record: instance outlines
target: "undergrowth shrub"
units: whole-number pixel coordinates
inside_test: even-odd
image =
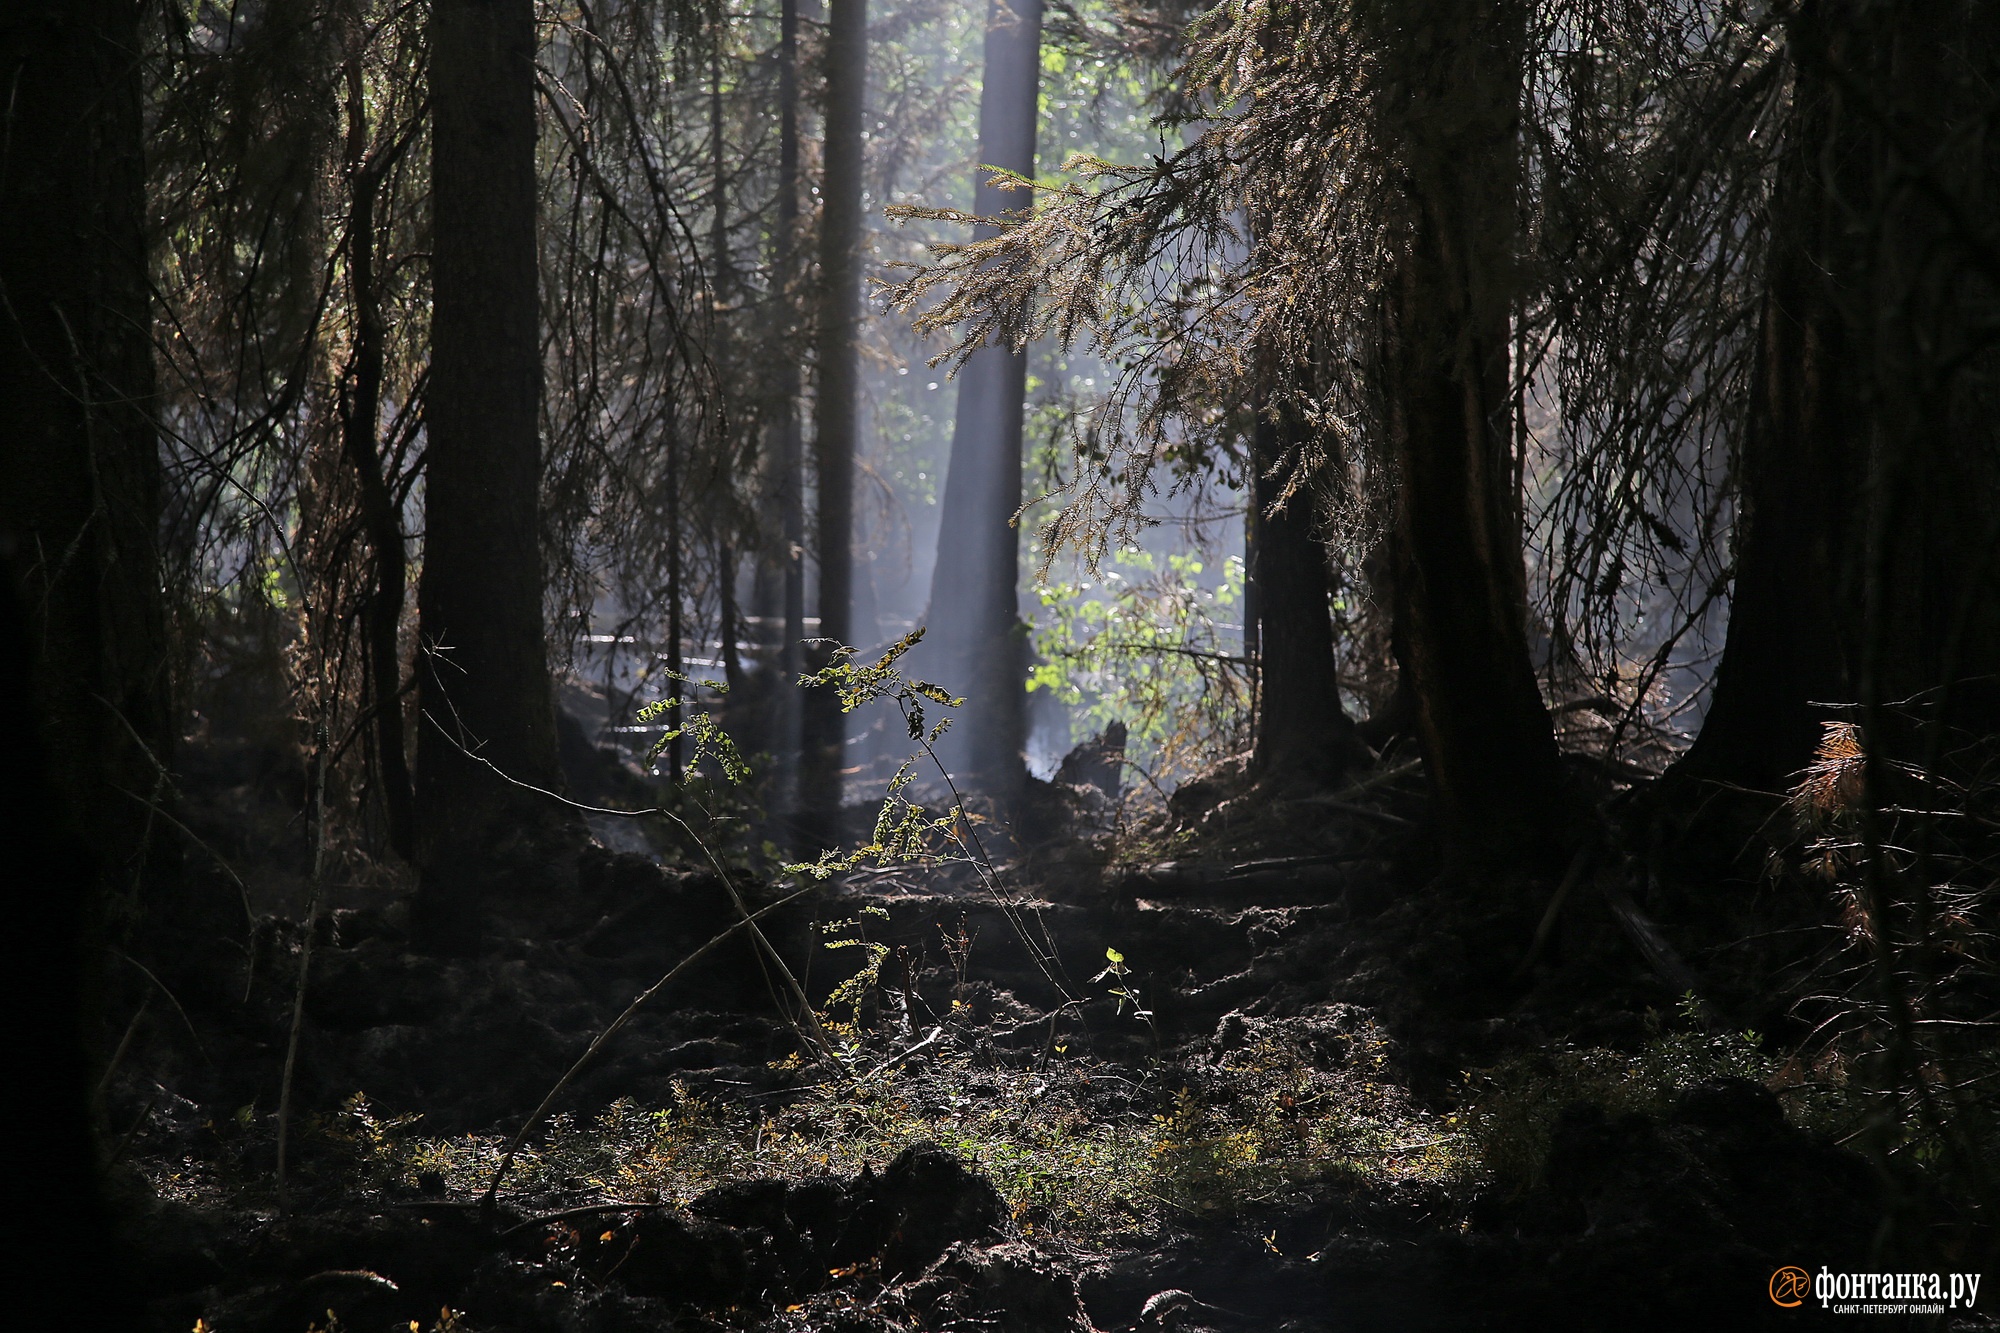
[[[1579,1102],[1595,1104],[1614,1114],[1634,1112],[1662,1115],[1681,1092],[1711,1078],[1734,1077],[1769,1083],[1783,1063],[1767,1051],[1758,1032],[1703,1031],[1697,1003],[1691,994],[1682,1000],[1677,1020],[1652,1019],[1655,1035],[1634,1053],[1562,1044],[1511,1057],[1492,1067],[1466,1075],[1462,1110],[1456,1118],[1468,1127],[1482,1168],[1504,1187],[1527,1188],[1538,1182],[1548,1154],[1553,1126],[1565,1108]],[[1807,1108],[1797,1099],[1788,1099],[1787,1114],[1796,1121]],[[1824,1108],[1814,1104],[1815,1121]]]
[[[1831,1069],[1855,1111],[1857,1145],[1884,1163],[1900,1158],[1937,1170],[1941,1184],[1988,1219],[2000,1212],[2000,1123],[1990,1090],[2000,1083],[2000,967],[2000,743],[1949,728],[1940,697],[1920,697],[1882,709],[1876,736],[1851,722],[1827,722],[1813,761],[1800,773],[1786,803],[1803,846],[1786,849],[1796,871],[1827,896],[1834,913],[1829,945],[1798,1008],[1816,1039],[1801,1085],[1817,1090]]]
[[[1160,1068],[1161,1078],[1139,1083],[1123,1071],[1076,1057],[1037,1067],[996,1066],[950,1050],[915,1070],[897,1069],[852,1083],[829,1079],[781,1107],[712,1103],[677,1088],[670,1106],[649,1109],[621,1100],[586,1124],[556,1118],[516,1161],[513,1188],[533,1200],[567,1205],[586,1198],[684,1204],[726,1180],[755,1176],[802,1179],[821,1174],[852,1175],[918,1142],[933,1142],[963,1157],[991,1179],[1026,1234],[1078,1239],[1154,1234],[1165,1224],[1197,1217],[1228,1218],[1303,1192],[1406,1180],[1450,1182],[1473,1172],[1469,1137],[1416,1107],[1363,1056],[1332,1072],[1314,1067],[1294,1053],[1268,1042],[1233,1053],[1222,1067]],[[415,1141],[403,1159],[406,1178],[436,1170],[459,1192],[479,1191],[497,1161],[499,1144],[485,1136]]]

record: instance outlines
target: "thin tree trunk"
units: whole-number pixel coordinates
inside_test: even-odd
[[[770,796],[774,812],[785,817],[796,807],[801,699],[796,683],[804,667],[803,641],[805,637],[803,450],[799,405],[803,385],[797,351],[799,285],[796,260],[799,154],[797,40],[798,0],[781,0],[778,60],[779,106],[779,167],[775,208],[773,284],[778,315],[774,343],[772,390],[776,415],[768,436],[772,453],[767,481],[774,532],[771,550],[759,565],[760,644],[769,637],[771,617],[780,621],[775,640],[777,670],[776,693],[768,720],[770,748],[776,758],[779,780]]]
[[[386,335],[375,282],[375,209],[383,165],[367,160],[368,129],[358,56],[346,68],[348,132],[347,171],[351,200],[348,234],[348,276],[356,326],[342,410],[343,447],[358,480],[363,521],[374,557],[373,580],[363,615],[367,685],[366,706],[371,709],[377,776],[391,849],[407,860],[415,860],[414,799],[404,729],[399,633],[406,593],[406,552],[398,508],[389,491],[377,446]]]
[[[734,546],[726,536],[717,541],[716,552],[718,575],[718,609],[721,658],[724,674],[724,683],[734,695],[743,682],[743,673],[738,638],[741,619],[736,592],[737,558]]]
[[[927,621],[929,670],[968,700],[946,740],[945,760],[968,778],[967,785],[1011,809],[1026,783],[1026,634],[1018,606],[1019,532],[1013,521],[1022,486],[1022,424],[1027,370],[1025,351],[986,346],[972,354],[961,372]],[[984,45],[975,212],[990,218],[1030,208],[1030,196],[989,184],[989,166],[1032,178],[1036,163],[1042,0],[989,0]],[[975,239],[995,235],[996,226],[976,227]]]
[[[829,0],[826,55],[827,68],[820,237],[820,302],[817,343],[818,379],[814,413],[820,625],[817,637],[825,642],[808,656],[815,669],[830,660],[828,645],[847,643],[851,636],[853,496],[857,423],[859,284],[862,238],[862,124],[867,67],[866,0]],[[835,690],[808,690],[803,701],[799,836],[801,851],[815,851],[837,845],[844,759],[844,716]]]
[[[1293,463],[1296,422],[1282,411],[1274,421],[1271,409],[1260,404],[1252,444],[1252,507],[1256,517],[1255,540],[1250,547],[1257,597],[1260,687],[1252,768],[1263,780],[1329,782],[1370,759],[1342,705],[1338,689],[1325,548],[1313,534],[1310,492],[1302,490],[1282,500]]]
[[[712,208],[710,243],[712,282],[718,314],[735,293],[735,278],[728,247],[728,211],[721,61],[722,32],[718,32],[710,57],[710,137]],[[737,648],[736,555],[725,526],[733,520],[726,516],[716,519],[715,534],[720,649],[725,683],[733,691],[741,682],[742,672]],[[715,327],[718,346],[717,359],[726,363],[730,325],[726,319],[718,319]]]
[[[665,503],[668,517],[667,644],[668,697],[673,706],[669,714],[669,738],[666,753],[669,781],[678,787],[683,777],[685,710],[694,703],[684,685],[685,666],[683,654],[684,623],[683,618],[684,593],[682,559],[683,528],[681,513],[680,437],[675,422],[674,405],[670,397],[665,414],[666,446]]]
[[[133,882],[114,856],[145,853],[144,810],[124,792],[152,793],[172,740],[157,528],[161,492],[144,225],[139,5],[125,0],[72,0],[68,3],[10,6],[0,18],[0,323],[0,553],[23,596],[35,655],[34,702],[44,725],[54,783],[71,817],[92,821],[84,847],[101,882]]]
[[[419,602],[423,643],[417,800],[424,882],[418,900],[419,931],[434,948],[470,945],[478,924],[477,893],[496,846],[518,824],[519,800],[465,750],[519,780],[547,787],[559,782],[552,697],[542,619],[543,574],[537,513],[541,461],[538,434],[541,370],[538,341],[533,5],[531,0],[435,0],[430,24],[434,211],[432,357],[426,408],[426,533]]]
[[[1243,539],[1244,584],[1242,608],[1242,637],[1244,658],[1250,664],[1253,714],[1260,705],[1263,667],[1261,662],[1262,644],[1261,625],[1264,599],[1258,576],[1260,533],[1262,527],[1255,486],[1256,450],[1253,422],[1253,436],[1246,446],[1246,469],[1244,479],[1245,510]]]

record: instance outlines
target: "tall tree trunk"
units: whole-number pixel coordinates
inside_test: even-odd
[[[710,259],[715,305],[723,309],[736,291],[735,277],[728,246],[727,171],[721,55],[723,31],[718,32],[710,54],[710,162],[712,201],[710,236]],[[737,557],[727,527],[732,520],[726,516],[717,519],[713,532],[716,559],[720,650],[726,686],[733,691],[743,682],[738,649],[739,618],[736,595]],[[717,320],[718,359],[726,360],[730,324],[725,320]]]
[[[669,736],[665,755],[669,781],[678,788],[683,777],[685,710],[693,705],[692,692],[684,688],[685,666],[683,648],[684,628],[683,545],[681,465],[681,443],[675,419],[675,405],[670,397],[664,417],[666,440],[665,504],[667,512],[668,541],[666,666],[668,675],[667,687],[671,710],[668,714]]]
[[[37,1213],[47,1224],[24,1229],[11,1251],[18,1272],[35,1272],[37,1290],[9,1304],[22,1327],[135,1328],[144,1324],[144,1309],[130,1283],[136,1267],[113,1239],[120,1230],[102,1189],[105,1146],[95,1133],[100,1107],[93,1090],[102,1073],[92,1048],[102,1027],[101,943],[94,925],[93,857],[74,809],[67,808],[51,765],[40,701],[42,687],[29,616],[8,568],[0,567],[0,789],[7,791],[8,816],[0,822],[0,859],[13,883],[27,887],[10,898],[9,929],[0,950],[0,1000],[12,1022],[10,1059],[33,1080],[34,1095],[10,1097],[0,1117],[0,1135],[32,1145],[46,1203]],[[0,27],[0,72],[14,74],[16,49]],[[89,833],[103,838],[102,812],[93,812]],[[81,1234],[101,1238],[86,1247],[73,1242]],[[0,336],[12,340],[14,328],[0,324]]]
[[[968,701],[945,740],[947,765],[967,776],[968,784],[1006,809],[1014,806],[1025,784],[1026,632],[1018,607],[1019,532],[1012,519],[1020,504],[1026,353],[992,345],[975,351],[961,371],[927,620],[929,671]],[[1030,196],[989,184],[989,166],[1032,178],[1036,165],[1042,0],[989,0],[984,45],[975,212],[990,218],[1031,207]],[[997,227],[979,226],[974,238],[996,235]]]
[[[390,848],[407,860],[415,859],[414,798],[405,740],[399,634],[406,593],[406,552],[399,511],[383,471],[378,436],[386,336],[375,278],[375,208],[385,162],[370,160],[361,64],[357,53],[346,68],[348,133],[346,168],[350,194],[347,265],[355,328],[342,405],[342,445],[357,478],[363,521],[373,556],[373,579],[362,617],[367,679],[366,706],[371,710],[376,772]]]
[[[1401,77],[1385,80],[1380,119],[1406,172],[1410,216],[1404,220],[1405,253],[1386,293],[1381,372],[1386,425],[1397,479],[1394,584],[1406,672],[1417,698],[1419,738],[1448,839],[1460,854],[1505,855],[1555,850],[1563,807],[1560,758],[1527,645],[1520,521],[1512,499],[1507,339],[1515,287],[1519,105],[1526,10],[1517,0],[1428,0],[1415,14],[1403,5],[1381,15],[1386,67]]]
[[[1839,207],[1814,178],[1831,123],[1825,96],[1802,85],[1786,133],[1792,138],[1771,205],[1772,236],[1766,270],[1752,398],[1745,427],[1735,531],[1735,573],[1723,653],[1716,670],[1712,700],[1695,743],[1679,761],[1661,791],[1685,790],[1691,780],[1776,792],[1808,761],[1829,715],[1811,705],[1853,697],[1839,641],[1840,608],[1857,590],[1841,588],[1839,549],[1852,539],[1848,518],[1855,497],[1847,493],[1861,442],[1854,438],[1861,411],[1854,378],[1855,354],[1839,308],[1839,288],[1850,281],[1851,267],[1841,256]]]
[[[523,803],[487,763],[511,778],[547,788],[558,782],[553,706],[542,620],[543,571],[538,526],[540,364],[536,220],[533,0],[434,0],[430,26],[434,209],[432,355],[426,410],[426,533],[418,602],[424,647],[419,689],[425,722],[419,733],[417,795],[423,880],[417,906],[421,933],[434,948],[470,945],[478,926],[477,895],[495,847],[518,819]]]
[[[819,626],[817,637],[829,644],[848,643],[852,633],[852,521],[857,423],[859,284],[862,238],[863,115],[867,67],[866,0],[830,0],[828,10],[817,353],[818,379],[814,410]],[[837,845],[844,759],[844,718],[836,692],[823,688],[808,691],[803,702],[798,833],[800,850],[810,853]],[[824,644],[807,656],[815,670],[830,659]]]
[[[1959,745],[1948,733],[2000,734],[2000,462],[2000,436],[1992,414],[1996,363],[1991,330],[2000,311],[1997,256],[1993,89],[2000,80],[2000,30],[1990,6],[1962,0],[1934,5],[1898,0],[1878,10],[1891,39],[1878,46],[1890,108],[1888,124],[1878,127],[1875,191],[1883,209],[1873,290],[1861,296],[1875,361],[1870,381],[1881,403],[1864,492],[1869,499],[1858,694],[1865,708],[1888,710],[1913,699],[1908,717],[1921,720],[1930,754],[1911,749],[1909,759],[1929,765]],[[1967,236],[1962,218],[1983,223]]]
[[[122,859],[141,855],[150,815],[132,796],[157,798],[172,739],[159,553],[160,479],[144,222],[139,5],[131,0],[68,0],[62,3],[10,6],[0,24],[0,350],[0,552],[25,600],[35,657],[34,701],[43,721],[53,780],[71,818],[89,817],[92,872],[129,888]]]
[[[2000,456],[1980,380],[1993,372],[1972,351],[1974,322],[1993,308],[1992,286],[1971,276],[1983,260],[1937,200],[1954,199],[1961,216],[1991,216],[1991,188],[1982,146],[1965,139],[1997,55],[1952,5],[1855,4],[1808,6],[1791,24],[1798,73],[1775,201],[1755,394],[1745,436],[1735,583],[1713,702],[1696,743],[1662,785],[1662,800],[1698,781],[1781,791],[1812,756],[1823,723],[1847,715],[1824,704],[1862,705],[1872,736],[1907,762],[1927,762],[1915,731],[1932,726],[1986,734],[2000,728],[2000,534],[1991,498],[2000,491]]]
[[[11,1142],[31,1145],[47,1196],[49,1228],[29,1228],[12,1261],[50,1294],[9,1316],[26,1326],[135,1327],[143,1312],[114,1245],[77,1246],[57,1236],[110,1237],[115,1229],[100,1186],[102,1149],[93,1136],[102,904],[108,888],[130,889],[128,857],[143,865],[152,815],[127,793],[161,800],[172,735],[158,545],[160,480],[145,247],[140,66],[140,5],[133,0],[71,0],[0,8],[0,371],[0,790],[0,871],[12,885],[1,998],[12,1027],[11,1061],[32,1093],[12,1097],[1,1129]]]
[[[1253,421],[1251,437],[1246,446],[1246,468],[1244,486],[1246,497],[1243,537],[1244,583],[1242,606],[1242,634],[1243,654],[1251,673],[1251,704],[1254,716],[1260,716],[1263,667],[1261,627],[1264,599],[1258,573],[1261,521],[1255,481],[1257,462],[1255,425]]]
[[[1252,506],[1255,516],[1254,541],[1248,544],[1256,595],[1259,695],[1252,769],[1264,780],[1329,783],[1370,758],[1342,706],[1338,688],[1325,547],[1312,533],[1312,497],[1306,489],[1284,496],[1294,464],[1299,425],[1290,414],[1261,402],[1254,428],[1252,447]],[[1272,371],[1267,365],[1259,377],[1268,385]]]
[[[765,511],[764,543],[759,553],[753,597],[759,624],[758,643],[775,648],[775,698],[753,727],[758,748],[768,748],[776,760],[776,779],[768,795],[773,814],[783,819],[796,808],[800,703],[796,682],[804,666],[804,542],[803,451],[799,409],[802,381],[797,350],[799,287],[796,259],[799,153],[797,38],[799,0],[780,0],[780,42],[777,50],[779,153],[773,232],[772,290],[774,302],[769,385],[773,417],[764,435],[768,452],[763,484]],[[769,673],[773,662],[760,653],[760,668]]]

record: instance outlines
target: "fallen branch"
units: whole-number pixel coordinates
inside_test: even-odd
[[[613,1201],[605,1203],[575,1207],[527,1219],[501,1231],[499,1236],[503,1240],[535,1227],[574,1218],[619,1212],[659,1210],[669,1205],[658,1203]]]
[[[1377,821],[1394,827],[1405,828],[1412,826],[1412,821],[1401,816],[1329,795],[1313,795],[1300,798],[1294,803],[1326,807],[1348,814]]]
[[[1528,951],[1514,971],[1510,979],[1518,979],[1526,973],[1536,960],[1549,937],[1561,910],[1574,888],[1589,868],[1594,850],[1591,844],[1586,843],[1577,852],[1539,922]]]
[[[1351,864],[1377,859],[1378,853],[1343,852],[1299,855],[1265,859],[1232,865],[1220,875],[1220,879],[1232,879],[1258,873],[1324,865]]]
[[[862,1076],[862,1082],[871,1079],[902,1063],[922,1051],[940,1043],[945,1035],[941,1026],[934,1026],[924,1038],[905,1050],[889,1058]]]
[[[489,1208],[495,1203],[499,1186],[528,1135],[547,1114],[557,1099],[616,1034],[626,1026],[642,1006],[695,962],[747,926],[753,928],[755,919],[786,905],[812,891],[818,885],[810,885],[753,912],[729,926],[684,958],[651,986],[637,996],[627,1007],[591,1044],[584,1053],[564,1074],[522,1125],[504,1150],[501,1161],[480,1201],[482,1207]]]
[[[796,1018],[785,1016],[797,1035],[818,1049],[821,1059],[851,1078],[826,1032],[801,983],[754,921],[762,912],[751,914],[725,868],[708,844],[678,815],[662,806],[633,811],[586,805],[511,776],[488,759],[467,749],[427,712],[423,716],[467,758],[481,764],[501,780],[518,789],[537,794],[579,812],[626,818],[665,817],[678,826],[706,857],[740,917],[737,926],[748,926],[756,943],[788,984],[804,1016],[804,1028]]]
[[[1619,883],[1608,877],[1600,880],[1600,887],[1615,919],[1658,975],[1682,994],[1695,996],[1696,1006],[1705,1023],[1712,1028],[1719,1026],[1719,1021],[1707,1004],[1701,1000],[1695,975],[1656,926],[1638,907]]]

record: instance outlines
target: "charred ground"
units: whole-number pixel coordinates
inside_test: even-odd
[[[751,850],[691,869],[689,855],[613,852],[562,819],[527,828],[502,862],[483,939],[460,957],[412,950],[407,899],[390,883],[355,883],[310,925],[283,907],[284,861],[242,887],[216,867],[258,857],[252,806],[277,819],[282,785],[213,782],[193,792],[181,889],[146,914],[144,956],[110,972],[107,1017],[137,1015],[101,1097],[124,1236],[153,1328],[239,1330],[458,1328],[1257,1329],[1598,1327],[1797,1321],[1763,1295],[1771,1271],[1790,1262],[1864,1267],[1884,1218],[1971,1261],[1987,1243],[1976,1194],[1905,1155],[1865,1157],[1866,1096],[1836,1063],[1802,1068],[1805,980],[1842,949],[1837,901],[1799,874],[1722,868],[1627,848],[1615,813],[1559,880],[1442,865],[1429,850],[1421,772],[1391,763],[1338,791],[1272,789],[1227,764],[1115,834],[1100,791],[1045,785],[995,882],[965,864],[876,865],[838,876],[762,919],[769,940],[814,1001],[809,1029],[770,958],[748,943],[718,870],[758,909],[799,888]],[[577,1074],[488,1198],[504,1144],[632,999],[716,936],[725,941],[670,983]],[[295,1063],[285,1207],[274,1192],[278,1101],[307,931],[315,936]],[[585,791],[619,771],[608,753],[571,780]],[[875,813],[852,809],[857,841]]]

